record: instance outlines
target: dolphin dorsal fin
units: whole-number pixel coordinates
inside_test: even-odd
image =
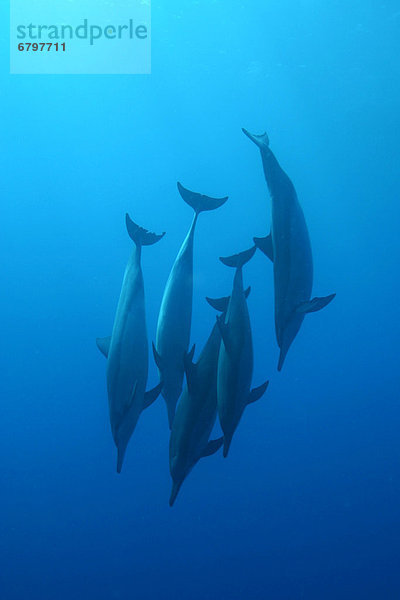
[[[109,349],[111,340],[111,335],[107,337],[101,338],[97,338],[96,341],[97,346],[103,355],[107,358],[108,358]]]
[[[316,297],[306,302],[302,303],[296,307],[295,312],[301,314],[305,314],[318,311],[322,309],[330,303],[334,298],[337,294],[331,294],[324,297]]]
[[[258,400],[263,396],[269,384],[269,381],[267,381],[262,384],[256,388],[253,388],[249,394],[247,402],[247,404],[250,404],[257,401]]]
[[[261,238],[254,237],[253,240],[257,248],[261,250],[272,262],[274,261],[274,257],[272,241],[271,233],[265,237],[261,237]]]

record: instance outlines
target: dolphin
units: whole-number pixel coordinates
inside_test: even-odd
[[[146,328],[144,285],[141,264],[141,251],[143,245],[151,245],[159,241],[165,234],[157,235],[142,228],[133,222],[127,213],[126,218],[127,231],[135,246],[125,271],[123,282],[111,337],[96,339],[97,346],[107,359],[107,384],[111,430],[118,453],[117,462],[117,472],[120,473],[126,449],[141,412],[155,401],[161,391],[162,383],[145,393],[148,374],[148,344]]]
[[[233,436],[246,406],[256,401],[262,397],[268,386],[268,381],[250,391],[253,369],[253,353],[252,338],[249,314],[243,284],[242,268],[254,255],[256,247],[254,246],[248,250],[232,256],[219,259],[227,266],[236,268],[232,292],[226,313],[216,318],[221,333],[222,341],[219,354],[217,380],[217,402],[219,418],[224,435],[223,457],[227,456]]]
[[[178,189],[181,196],[186,203],[196,211],[188,233],[182,244],[169,276],[164,292],[158,319],[156,337],[156,344],[153,348],[154,356],[163,385],[162,394],[166,402],[170,430],[174,418],[176,405],[182,390],[184,371],[184,358],[189,346],[191,325],[193,285],[193,246],[195,229],[199,213],[216,209],[221,206],[227,201],[227,197],[216,199],[187,190],[178,181]]]
[[[272,202],[272,221],[270,234],[261,238],[254,238],[255,245],[273,262],[275,303],[275,331],[280,353],[277,371],[281,370],[288,351],[300,328],[306,314],[320,310],[329,304],[337,294],[311,298],[313,279],[313,267],[311,246],[306,223],[293,183],[280,166],[275,156],[269,147],[269,139],[266,133],[259,135],[253,135],[243,128],[242,130],[260,149],[265,176]]]
[[[200,458],[212,455],[219,450],[223,443],[223,437],[208,441],[215,423],[217,412],[217,373],[218,359],[221,341],[221,336],[218,324],[216,322],[196,364],[193,363],[194,345],[190,353],[186,353],[185,360],[186,385],[177,408],[171,431],[169,451],[170,471],[173,483],[169,504],[173,506],[178,493],[184,480]],[[208,303],[217,310],[226,313],[230,298],[226,297],[215,299],[207,298]],[[245,293],[247,298],[250,291],[249,287]]]
[[[222,446],[223,438],[208,441],[216,419],[217,407],[217,391],[216,386],[218,357],[221,339],[218,326],[215,324],[196,364],[192,362],[195,346],[185,357],[186,384],[173,421],[170,439],[169,452],[170,473],[173,481],[169,503],[172,507],[184,480],[200,458],[214,454]]]

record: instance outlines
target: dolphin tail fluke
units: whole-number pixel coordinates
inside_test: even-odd
[[[172,488],[170,497],[169,502],[169,506],[171,507],[173,506],[179,492],[181,485],[181,483],[174,481],[172,485]]]
[[[182,198],[188,205],[192,207],[196,214],[199,214],[200,212],[214,210],[218,208],[224,204],[228,199],[228,197],[218,198],[213,198],[208,196],[193,192],[185,188],[178,182],[177,184],[179,192]]]
[[[241,268],[253,257],[256,250],[256,246],[254,246],[249,249],[234,255],[227,257],[220,257],[221,262],[225,265],[230,267]]]
[[[243,133],[253,141],[261,150],[269,147],[269,139],[267,134],[265,133],[259,135],[255,134],[251,134],[249,131],[244,128],[242,128]]]
[[[310,300],[299,305],[296,309],[296,313],[305,314],[318,311],[322,309],[330,303],[336,295],[335,293],[329,295],[325,297],[316,297]]]
[[[135,223],[134,223],[127,213],[126,215],[126,225],[128,233],[133,242],[138,246],[150,245],[154,244],[160,240],[165,234],[165,232],[159,235],[149,231],[139,226]]]

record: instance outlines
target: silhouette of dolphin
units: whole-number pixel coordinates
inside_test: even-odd
[[[216,199],[187,190],[178,182],[178,189],[181,196],[186,203],[194,209],[195,213],[190,229],[181,247],[168,278],[162,301],[157,324],[156,343],[153,347],[154,357],[160,373],[160,379],[163,383],[162,394],[166,402],[170,430],[174,418],[176,405],[182,390],[184,371],[184,358],[189,346],[192,313],[193,277],[193,248],[195,227],[200,212],[214,210],[221,206],[227,201],[227,197]]]
[[[278,365],[279,372],[282,368],[286,355],[302,324],[305,314],[321,310],[331,302],[336,294],[311,299],[313,279],[313,266],[310,240],[304,216],[293,184],[281,167],[270,148],[267,134],[253,135],[243,128],[242,130],[260,149],[265,176],[272,202],[272,221],[270,234],[262,238],[254,238],[255,245],[273,262],[275,299],[275,331],[280,353]]]
[[[195,347],[185,357],[185,369],[187,382],[178,405],[172,427],[169,450],[170,471],[173,482],[169,505],[173,505],[184,480],[200,458],[213,454],[219,450],[223,443],[223,437],[209,441],[210,436],[216,419],[217,411],[217,376],[218,358],[221,341],[221,336],[218,324],[216,322],[196,364],[192,363]],[[217,310],[226,313],[230,298],[226,297],[216,299],[206,298],[210,305]],[[247,298],[250,291],[249,287],[245,293]]]
[[[110,421],[113,438],[118,451],[117,472],[120,473],[127,445],[142,411],[153,403],[161,391],[162,383],[145,393],[148,374],[148,344],[146,326],[144,288],[143,276],[141,266],[141,250],[143,245],[151,245],[159,241],[165,234],[157,235],[138,226],[126,214],[126,223],[128,234],[136,245],[126,268],[111,337],[96,339],[97,346],[107,359],[107,383]]]
[[[252,247],[248,250],[232,256],[219,259],[227,266],[236,268],[233,285],[233,289],[225,316],[216,317],[222,339],[218,362],[217,387],[217,402],[219,418],[224,435],[223,457],[227,456],[233,436],[246,406],[262,397],[268,386],[268,381],[250,391],[253,369],[253,351],[252,338],[249,314],[243,284],[242,268],[254,255],[256,248]]]
[[[216,388],[218,356],[221,338],[217,324],[215,324],[196,365],[192,362],[195,346],[185,357],[185,367],[187,384],[184,389],[173,421],[170,439],[169,452],[170,471],[173,482],[169,505],[173,505],[184,480],[200,458],[214,454],[222,446],[223,438],[208,441],[216,419],[217,405],[217,393]]]

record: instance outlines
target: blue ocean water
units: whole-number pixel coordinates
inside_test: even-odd
[[[8,7],[0,6],[3,25],[0,98],[1,188],[1,317],[2,331],[0,427],[0,598],[6,600],[220,599],[400,599],[399,426],[399,197],[400,5],[395,0],[339,2],[273,0],[180,2],[173,1],[152,7],[152,76],[8,76],[7,35]],[[216,318],[203,297],[229,294],[233,274],[217,258],[249,247],[253,237],[269,231],[270,205],[258,151],[241,133],[241,126],[259,133],[267,129],[273,150],[295,184],[309,227],[314,257],[314,295],[338,294],[332,305],[307,317],[280,374],[276,370],[278,354],[273,321],[273,268],[259,252],[244,270],[245,284],[253,286],[249,299],[255,351],[254,385],[271,378],[266,396],[246,410],[226,461],[220,454],[201,460],[185,482],[174,507],[169,509],[168,431],[165,406],[161,398],[143,414],[130,442],[122,474],[115,473],[116,453],[109,428],[104,359],[95,347],[95,337],[110,334],[124,269],[132,247],[124,226],[125,211],[147,229],[168,232],[163,241],[142,251],[149,339],[154,339],[158,311],[166,278],[193,215],[176,192],[176,181],[205,194],[230,197],[219,211],[200,215],[195,240],[195,276],[192,339],[200,350]],[[157,382],[156,367],[150,362],[149,387]]]

